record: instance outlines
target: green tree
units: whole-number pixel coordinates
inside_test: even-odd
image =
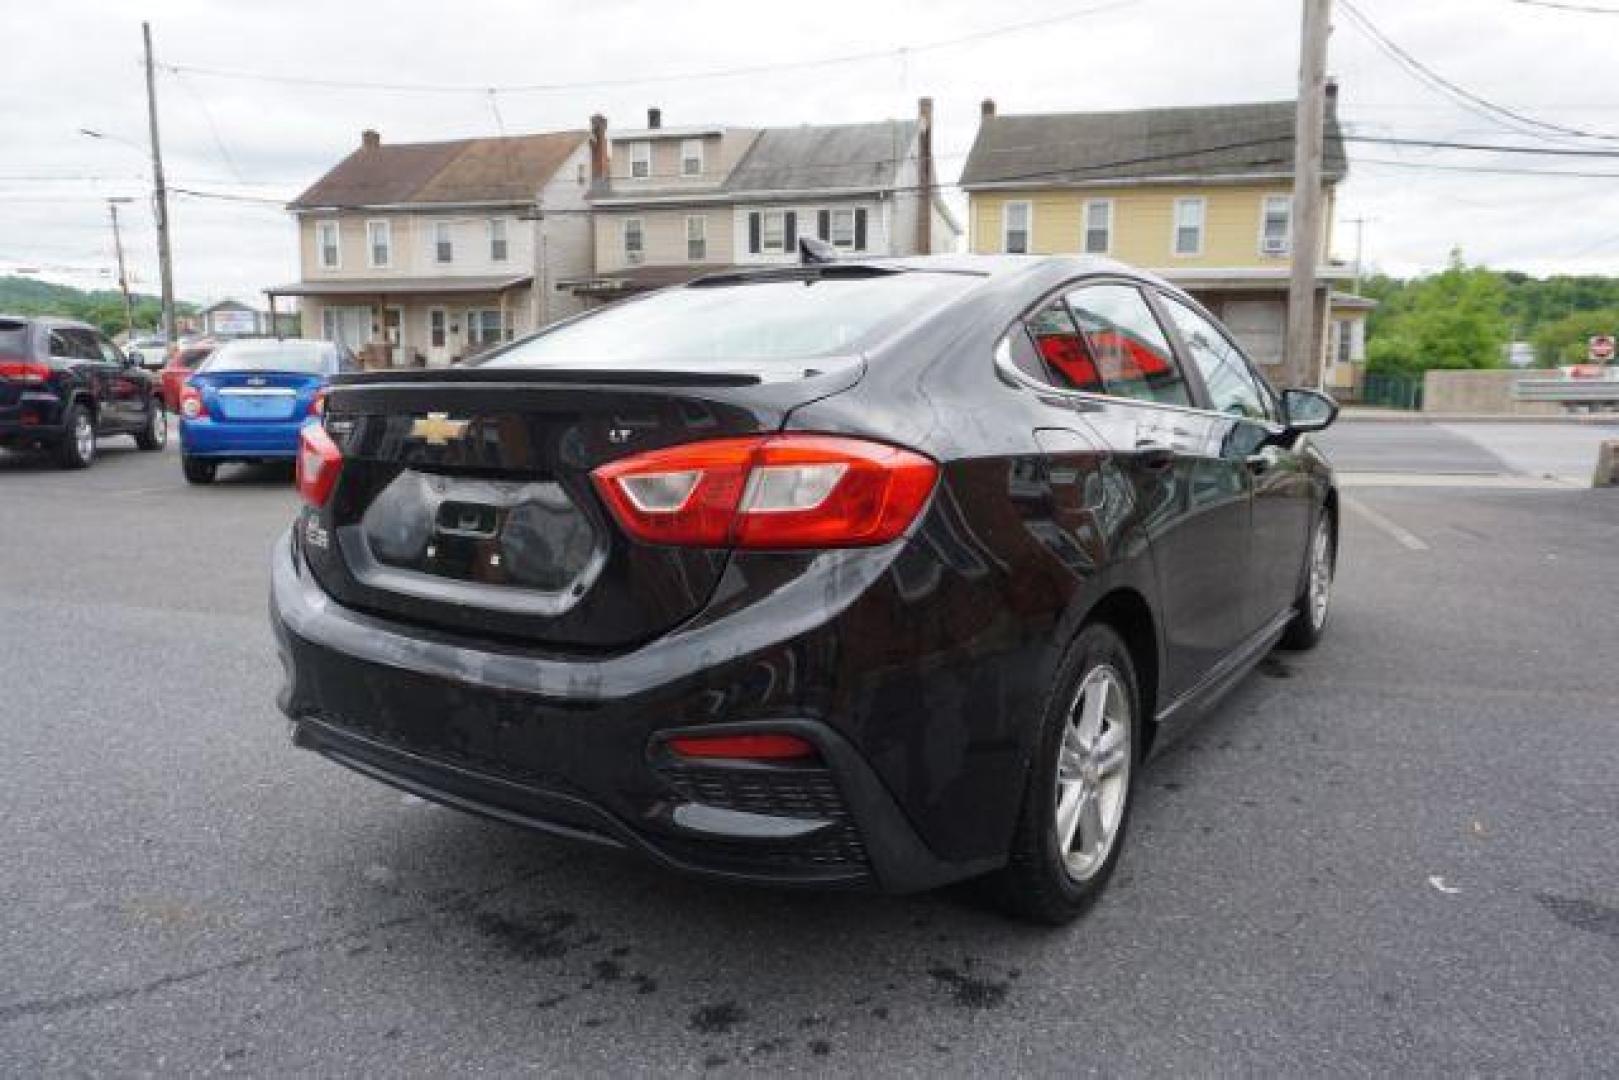
[[[1541,325],[1532,338],[1537,366],[1550,367],[1585,362],[1588,355],[1588,341],[1592,336],[1619,334],[1619,306],[1602,310],[1576,312]]]
[[[1466,265],[1459,250],[1453,252],[1445,271],[1407,283],[1382,298],[1387,311],[1381,311],[1368,340],[1368,370],[1381,374],[1414,375],[1430,369],[1486,368],[1503,366],[1503,351],[1512,330],[1506,315],[1506,287],[1502,276],[1486,269]],[[1374,294],[1377,288],[1376,279],[1371,279]]]

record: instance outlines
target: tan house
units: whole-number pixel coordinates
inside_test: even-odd
[[[649,109],[646,128],[612,134],[609,182],[593,193],[595,265],[590,276],[563,284],[582,296],[605,300],[689,279],[708,270],[726,266],[796,261],[799,236],[818,236],[851,255],[902,255],[954,250],[961,229],[934,190],[931,99],[921,99],[916,120],[756,129],[718,126],[663,126],[660,109]]]
[[[1190,291],[1231,329],[1255,361],[1272,367],[1282,361],[1293,233],[1291,200],[1295,110],[1292,102],[1087,113],[998,115],[993,101],[984,101],[979,131],[960,183],[969,194],[969,246],[973,252],[1082,253],[1107,256],[1155,272]],[[1352,278],[1349,268],[1328,262],[1335,190],[1347,172],[1333,86],[1329,94],[1324,171],[1326,206],[1322,235],[1310,240],[1318,262],[1317,345],[1324,366],[1330,337],[1329,313],[1343,295],[1346,313],[1355,298],[1333,292],[1333,285]]]
[[[605,153],[593,155],[590,131],[579,131],[408,144],[385,144],[376,131],[366,131],[356,149],[289,205],[299,227],[301,280],[267,290],[273,306],[279,297],[299,297],[304,335],[342,342],[367,355],[368,363],[402,366],[443,365],[581,309],[582,301],[555,288],[558,281],[590,272],[592,255],[588,197],[595,163],[605,161]]]

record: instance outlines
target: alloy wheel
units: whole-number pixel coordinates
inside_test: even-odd
[[[1128,793],[1132,763],[1131,724],[1132,703],[1125,681],[1113,667],[1103,664],[1092,669],[1083,680],[1068,717],[1058,755],[1054,823],[1059,847],[1069,876],[1078,883],[1091,878],[1105,864],[1119,831]]]
[[[87,462],[93,457],[95,450],[95,436],[93,424],[88,415],[81,410],[77,415],[73,433],[75,444],[80,460]]]
[[[1330,602],[1332,583],[1332,564],[1331,539],[1327,523],[1324,519],[1318,526],[1312,545],[1309,570],[1308,599],[1308,610],[1312,628],[1320,629],[1325,623]]]

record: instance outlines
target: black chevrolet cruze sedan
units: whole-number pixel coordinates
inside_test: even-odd
[[[1324,630],[1336,551],[1338,497],[1330,467],[1308,436],[1334,419],[1332,400],[1308,389],[1274,393],[1223,329],[1179,289],[1111,262],[1077,258],[935,257],[796,265],[721,273],[568,320],[453,369],[368,373],[335,379],[320,423],[306,426],[297,469],[305,508],[273,556],[272,614],[287,678],[279,699],[299,745],[408,792],[507,822],[636,850],[668,866],[744,882],[911,891],[980,875],[1014,913],[1053,924],[1075,917],[1099,894],[1118,859],[1143,761],[1154,744],[1211,704],[1274,646],[1311,647]]]

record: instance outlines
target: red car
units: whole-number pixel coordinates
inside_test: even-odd
[[[215,338],[202,338],[177,344],[170,352],[169,359],[160,372],[162,397],[165,407],[171,412],[179,412],[181,392],[185,382],[221,343]]]

